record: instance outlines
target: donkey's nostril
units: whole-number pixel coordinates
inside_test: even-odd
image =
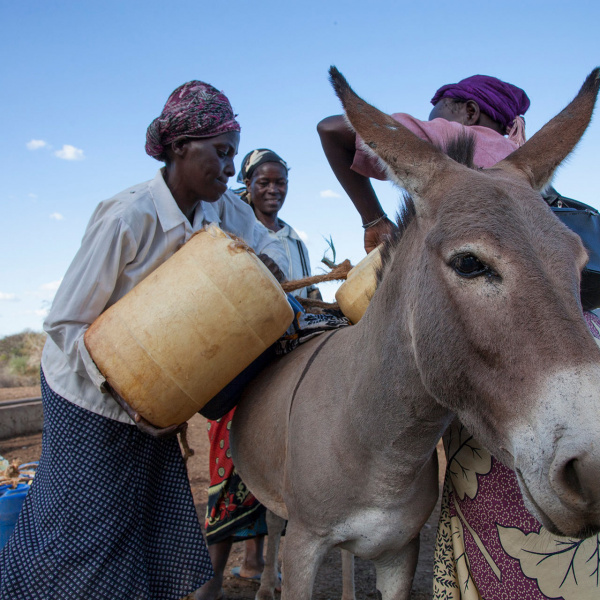
[[[552,479],[554,488],[563,505],[579,511],[587,512],[591,511],[598,515],[600,503],[600,458],[585,452],[573,452],[573,447],[564,458],[557,457],[554,462]]]
[[[584,499],[584,489],[579,475],[579,471],[581,464],[577,457],[566,462],[563,471],[563,480],[567,490],[573,494],[578,499]]]

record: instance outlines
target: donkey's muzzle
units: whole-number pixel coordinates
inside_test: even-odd
[[[583,448],[575,442],[571,443],[562,441],[551,465],[550,474],[550,483],[562,505],[568,510],[571,515],[570,523],[566,526],[557,524],[564,533],[574,537],[586,537],[600,532],[600,456],[587,448]]]

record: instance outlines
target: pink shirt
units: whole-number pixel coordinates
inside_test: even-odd
[[[433,144],[437,147],[445,148],[449,140],[455,139],[458,135],[466,130],[475,137],[474,165],[483,168],[491,167],[517,149],[517,145],[492,129],[481,126],[465,126],[456,122],[451,122],[441,118],[437,118],[431,121],[422,121],[404,113],[393,113],[392,117],[420,138]],[[356,142],[356,154],[351,168],[363,176],[384,180],[388,179],[385,170],[378,163],[378,159],[367,151],[361,138],[357,135]]]

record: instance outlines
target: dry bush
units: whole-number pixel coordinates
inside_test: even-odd
[[[21,382],[23,377],[11,373],[8,367],[1,363],[0,364],[0,388],[25,387]],[[35,385],[33,384],[24,384],[26,385]]]
[[[26,368],[28,372],[35,372],[39,380],[39,374],[42,352],[47,337],[45,333],[26,332],[24,342],[24,351],[28,358]]]
[[[40,383],[40,364],[42,351],[46,338],[46,334],[32,331],[23,332],[0,339],[0,387],[14,387],[33,386]]]

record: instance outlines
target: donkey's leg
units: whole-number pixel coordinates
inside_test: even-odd
[[[286,536],[283,553],[283,580],[281,600],[311,600],[314,583],[318,568],[327,552],[332,546],[326,538],[318,537],[292,522],[288,521]]]
[[[342,565],[342,600],[355,600],[355,590],[354,567],[354,555],[347,550],[341,549]]]
[[[256,595],[256,600],[273,600],[275,587],[279,584],[279,579],[278,558],[281,535],[285,526],[285,520],[268,510],[266,512],[266,520],[268,533],[267,548],[264,568],[261,577],[260,586]]]
[[[377,587],[382,596],[382,600],[409,600],[415,571],[417,563],[419,547],[419,538],[417,537],[410,542],[399,552],[390,552],[375,559]]]

